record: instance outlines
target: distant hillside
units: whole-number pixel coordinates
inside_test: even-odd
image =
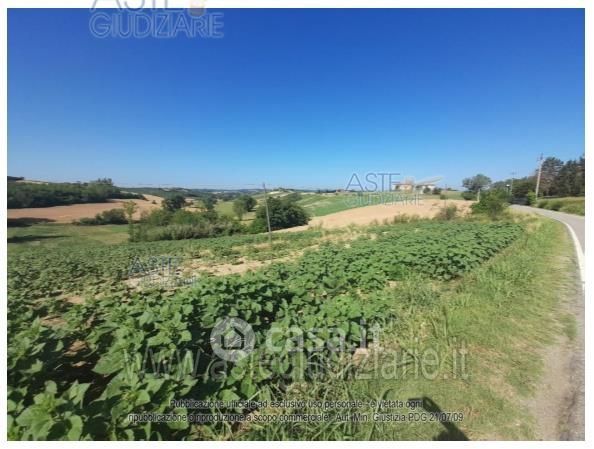
[[[210,189],[197,189],[177,187],[166,188],[148,187],[121,187],[121,191],[133,192],[139,194],[145,194],[157,196],[164,198],[171,198],[177,195],[181,195],[187,197],[199,199],[203,199],[207,197],[213,197],[221,201],[226,201],[231,200],[242,194],[247,194],[251,195],[259,193],[263,190],[259,189],[242,189],[232,190]]]

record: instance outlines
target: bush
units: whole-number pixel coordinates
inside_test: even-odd
[[[153,211],[149,214],[143,216],[140,223],[131,235],[131,241],[148,241],[193,239],[231,235],[239,233],[245,233],[246,229],[237,221],[225,216],[219,216],[215,211],[195,212],[179,209],[174,212],[161,209]]]
[[[508,193],[502,190],[490,190],[482,193],[481,192],[480,201],[471,206],[473,214],[487,214],[492,219],[496,219],[500,217],[508,206]]]
[[[466,200],[476,200],[477,196],[478,195],[474,192],[470,191],[465,191],[461,193],[462,198]]]
[[[235,199],[233,203],[233,208],[234,212],[240,220],[245,213],[252,211],[255,206],[256,206],[257,202],[252,196],[246,195],[241,195]]]
[[[580,204],[574,203],[572,204],[565,204],[562,208],[561,206],[560,212],[568,213],[573,214],[585,216],[585,207],[584,203]]]
[[[186,203],[185,196],[177,194],[169,198],[166,198],[163,202],[163,208],[168,211],[173,212],[184,207]]]
[[[223,236],[227,236],[246,232],[239,222],[222,216],[218,221],[204,221],[194,224],[173,224],[166,226],[146,229],[140,232],[140,239],[147,241],[168,240],[173,240],[194,239]]]
[[[80,225],[96,225],[119,224],[126,224],[127,220],[123,209],[111,209],[98,214],[93,218],[83,218],[73,223]]]
[[[146,224],[150,226],[165,226],[170,224],[173,214],[173,213],[165,209],[155,209],[150,212],[142,217],[141,221]]]
[[[281,200],[277,198],[268,198],[268,207],[270,218],[270,225],[272,230],[283,229],[307,224],[309,220],[307,212],[300,206],[294,203]],[[267,222],[266,207],[263,203],[258,209],[256,213],[256,217],[251,226],[252,232],[265,232],[267,229]]]
[[[437,220],[442,220],[447,221],[452,220],[456,218],[458,213],[458,209],[456,205],[455,204],[451,204],[446,206],[445,206],[440,209],[435,218]]]
[[[447,195],[445,193],[441,193],[440,195],[440,199],[442,200],[446,200],[447,199]]]
[[[540,200],[537,202],[537,207],[546,209],[551,210],[574,214],[581,215],[585,215],[585,197],[567,197],[565,198],[551,198]]]
[[[559,200],[554,200],[549,203],[548,204],[546,208],[555,211],[559,211],[564,205],[563,201]]]
[[[530,205],[534,205],[536,201],[536,197],[535,192],[531,191],[529,191],[526,195],[527,205],[532,206]]]

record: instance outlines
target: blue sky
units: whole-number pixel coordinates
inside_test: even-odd
[[[462,178],[481,172],[495,179],[506,178],[512,170],[523,176],[533,171],[540,152],[563,159],[576,158],[584,153],[584,17],[581,10],[223,10],[222,39],[191,38],[157,39],[96,38],[89,32],[89,10],[10,10],[8,29],[8,131],[8,174],[52,181],[83,181],[109,176],[119,185],[172,185],[190,187],[251,187],[265,180],[270,185],[308,188],[345,187],[353,173],[390,172],[417,177],[444,176],[443,184],[459,186]]]

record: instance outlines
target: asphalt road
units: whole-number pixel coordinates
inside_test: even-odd
[[[519,211],[539,214],[562,222],[573,230],[581,248],[576,248],[576,254],[579,266],[581,290],[575,296],[574,300],[564,305],[565,311],[575,317],[577,326],[577,334],[574,342],[558,343],[548,350],[548,354],[553,356],[545,357],[545,378],[556,378],[560,381],[541,386],[547,390],[547,394],[555,393],[563,399],[560,403],[550,403],[550,409],[557,409],[557,424],[551,434],[547,433],[544,439],[575,440],[585,440],[585,394],[584,375],[585,371],[584,354],[584,338],[585,316],[584,312],[585,286],[584,260],[585,248],[585,217],[526,206],[513,205],[512,208]],[[537,416],[537,421],[543,417]]]
[[[525,212],[531,212],[555,219],[564,223],[565,223],[571,227],[575,233],[581,246],[582,252],[585,253],[585,217],[554,211],[532,207],[528,206],[514,205],[511,208]]]

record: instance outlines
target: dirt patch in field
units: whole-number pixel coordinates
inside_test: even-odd
[[[375,222],[379,224],[392,220],[396,217],[404,215],[413,216],[417,216],[421,218],[434,218],[444,205],[444,200],[421,200],[420,204],[384,204],[355,208],[319,217],[313,218],[308,225],[296,227],[280,231],[288,232],[300,231],[315,227],[319,227],[330,229],[344,227],[351,225],[369,225]],[[461,200],[447,200],[447,205],[455,204],[458,207],[459,213],[463,215],[468,213],[472,202]]]
[[[104,203],[97,203],[79,204],[64,206],[57,206],[41,208],[8,209],[8,219],[25,219],[23,218],[46,220],[58,223],[70,223],[75,220],[83,218],[91,218],[99,213],[116,208],[122,208],[125,201],[132,201],[137,204],[138,208],[134,218],[138,219],[144,211],[148,212],[154,209],[161,207],[162,198],[151,195],[144,195],[147,200],[134,200],[112,199]]]

